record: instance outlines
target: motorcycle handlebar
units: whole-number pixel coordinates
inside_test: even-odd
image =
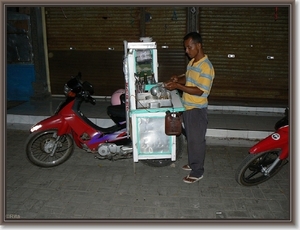
[[[76,85],[77,88],[75,89],[78,91],[74,91],[74,93],[72,88],[76,88],[71,86],[75,85],[73,81],[70,87],[72,91],[74,95],[71,97],[76,96],[78,96],[82,98],[85,102],[88,102],[94,105],[96,104],[96,100],[90,95],[94,93],[94,92],[93,88],[91,84],[85,81],[83,82],[81,78],[81,72],[77,72],[79,73],[74,77],[71,79],[75,78],[77,80]],[[68,84],[69,83],[65,84],[68,85]],[[69,91],[69,88],[68,89]]]
[[[96,100],[90,95],[89,91],[82,91],[79,95],[83,98],[85,102],[88,102],[92,104],[93,105],[97,104],[96,103]]]
[[[97,104],[96,103],[96,101],[93,97],[89,96],[89,102],[93,105]]]

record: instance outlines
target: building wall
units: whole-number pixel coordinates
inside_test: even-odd
[[[46,7],[46,22],[50,77],[52,94],[62,94],[63,85],[72,75],[76,75],[78,71],[82,72],[83,79],[87,80],[94,85],[96,95],[109,96],[116,90],[124,87],[123,66],[123,58],[124,52],[123,41],[138,41],[141,36],[152,37],[158,46],[159,81],[167,80],[173,74],[179,74],[184,73],[187,61],[182,44],[182,39],[186,32],[188,7],[122,7],[96,7]],[[290,42],[289,32],[290,24],[290,8],[285,6],[277,7],[224,7],[219,6],[215,7],[199,7],[199,30],[203,37],[203,46],[215,68],[216,76],[210,98],[210,102],[228,102],[244,104],[256,103],[281,105],[288,103],[289,95],[290,62],[289,58]],[[228,55],[235,55],[229,59]]]

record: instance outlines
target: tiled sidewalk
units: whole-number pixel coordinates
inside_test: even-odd
[[[5,193],[6,197],[5,204],[6,215],[17,217],[14,221],[33,221],[38,220],[57,223],[64,220],[71,223],[90,221],[98,222],[105,221],[114,223],[125,221],[133,222],[141,220],[162,221],[170,222],[177,221],[184,223],[218,223],[224,221],[230,221],[241,220],[256,223],[260,222],[273,223],[278,220],[288,224],[291,215],[290,198],[290,186],[289,163],[270,180],[260,185],[251,187],[240,186],[235,180],[235,171],[247,153],[248,147],[240,147],[208,145],[205,163],[205,174],[202,180],[194,184],[183,183],[182,178],[188,173],[180,168],[187,162],[187,155],[185,151],[171,166],[156,168],[145,165],[141,162],[133,163],[132,159],[113,161],[95,159],[93,155],[77,148],[71,158],[62,165],[52,168],[40,168],[31,164],[26,158],[24,147],[24,141],[28,135],[28,131],[7,129],[6,168],[5,178],[6,188]],[[134,173],[133,164],[135,168],[136,173]]]

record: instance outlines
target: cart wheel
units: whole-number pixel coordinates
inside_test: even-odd
[[[163,167],[171,165],[174,161],[173,161],[170,159],[150,159],[146,160],[142,160],[140,161],[146,165],[153,167]],[[176,137],[176,160],[178,160],[182,155],[182,151],[185,140],[185,136],[183,135],[181,135]]]

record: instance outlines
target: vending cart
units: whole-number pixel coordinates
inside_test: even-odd
[[[158,64],[156,42],[130,42],[124,41],[124,67],[126,98],[126,105],[128,128],[132,141],[133,149],[133,159],[135,163],[140,160],[153,159],[167,159],[176,160],[176,135],[165,135],[165,116],[167,111],[174,112],[179,112],[184,111],[180,95],[177,90],[170,91],[164,88],[162,82],[158,82]],[[153,89],[159,89],[157,95],[153,95]]]

